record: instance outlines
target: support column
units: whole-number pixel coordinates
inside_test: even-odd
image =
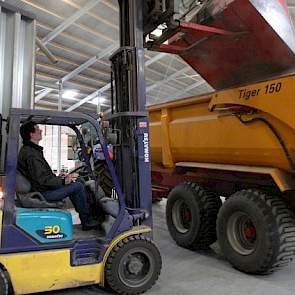
[[[58,143],[57,150],[58,148],[57,154],[58,152],[57,163],[57,174],[59,175],[61,171],[61,128],[63,127],[59,126],[58,127]],[[62,99],[63,89],[63,85],[62,81],[59,81],[59,90],[58,107],[58,111],[62,111]]]
[[[35,49],[35,23],[34,16],[27,12],[16,8],[6,2],[0,1],[0,112],[3,118],[7,118],[11,107],[32,109],[32,105],[34,90],[34,71]],[[1,154],[1,170],[4,170],[5,143],[6,141],[6,123],[3,123],[2,133],[3,137],[0,144]]]

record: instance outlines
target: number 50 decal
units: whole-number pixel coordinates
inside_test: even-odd
[[[60,231],[60,227],[59,225],[56,225],[52,226],[45,226],[44,230],[44,234],[47,235],[54,234],[58,234]]]

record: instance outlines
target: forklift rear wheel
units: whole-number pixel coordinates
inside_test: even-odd
[[[234,267],[246,273],[259,274],[265,274],[270,273],[288,264],[292,259],[295,253],[295,220],[292,212],[281,198],[274,196],[269,196],[262,192],[248,189],[240,191],[236,193],[228,199],[222,207],[218,215],[217,228],[218,239],[221,249],[228,260]]]
[[[8,280],[4,271],[0,268],[0,295],[6,295],[8,294],[9,286]]]
[[[162,263],[160,254],[157,248],[150,239],[139,235],[126,238],[118,243],[111,252],[107,260],[105,271],[106,281],[110,288],[119,294],[130,295],[143,293],[152,287],[158,278],[161,270]]]
[[[179,246],[194,250],[208,249],[209,246],[216,241],[216,224],[217,214],[222,204],[220,198],[210,191],[201,187],[194,183],[185,183],[177,186],[169,193],[166,208],[166,219],[169,231],[172,237]]]

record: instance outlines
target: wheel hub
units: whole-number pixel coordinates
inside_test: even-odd
[[[142,261],[138,258],[133,256],[134,257],[131,257],[129,261],[128,261],[126,266],[129,273],[131,274],[138,275],[142,270],[144,265]]]
[[[248,224],[250,225],[246,225],[246,228],[245,226],[244,231],[245,237],[251,240],[255,240],[256,238],[256,231],[254,226],[252,225],[254,224]]]
[[[236,212],[231,215],[228,221],[227,226],[227,234],[228,240],[231,245],[235,251],[242,255],[250,255],[255,251],[257,238],[256,229],[254,224],[251,219],[249,215],[244,212]]]
[[[118,274],[120,279],[126,286],[134,288],[134,287],[138,287],[143,285],[150,280],[153,274],[155,263],[152,256],[151,257],[151,253],[148,249],[140,248],[135,248],[130,249],[125,253],[121,259],[118,269]]]
[[[192,215],[191,210],[188,205],[183,200],[179,200],[177,201],[176,201],[172,209],[172,217],[173,223],[175,227],[180,233],[184,234],[188,232],[191,227],[192,219]]]

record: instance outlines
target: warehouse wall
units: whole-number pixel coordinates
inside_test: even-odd
[[[58,169],[58,126],[40,126],[40,127],[43,131],[43,138],[40,144],[44,149],[44,155],[46,159],[50,165],[53,171]],[[68,135],[73,133],[69,127],[63,127],[61,134],[61,168],[68,170],[75,168],[75,161],[71,160],[68,160]]]
[[[35,21],[20,12],[11,10],[14,9],[3,2],[0,2],[0,111],[3,116],[7,116],[10,107],[25,108],[30,108],[33,106],[32,102],[33,94],[34,80],[35,40]]]

